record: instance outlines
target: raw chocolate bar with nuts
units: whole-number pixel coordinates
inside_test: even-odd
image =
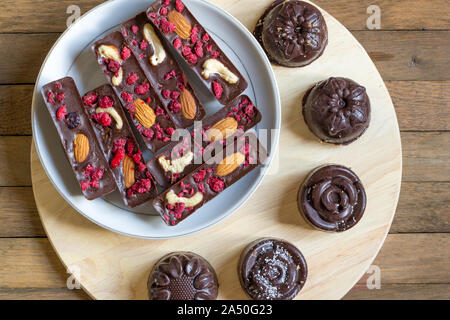
[[[131,121],[129,122],[136,128],[146,145],[152,152],[156,152],[171,142],[171,136],[175,130],[175,126],[158,97],[154,92],[148,80],[140,67],[138,62],[127,45],[121,33],[117,31],[92,44],[92,48],[107,78],[110,82],[115,92],[121,101]]]
[[[148,162],[148,166],[160,186],[164,189],[166,189],[203,164],[207,157],[214,156],[216,149],[215,142],[223,146],[233,142],[234,138],[246,132],[258,124],[262,118],[260,111],[256,108],[248,96],[243,95],[233,103],[223,108],[203,121],[200,127],[195,127],[192,131],[190,137],[184,138],[182,142],[174,142]]]
[[[156,197],[157,191],[154,180],[147,167],[131,128],[127,120],[121,104],[113,89],[110,85],[104,85],[87,93],[83,96],[82,100],[103,153],[108,162],[119,191],[125,204],[130,207],[136,207]]]
[[[89,201],[106,195],[112,192],[116,189],[116,185],[107,161],[104,157],[92,127],[83,106],[82,100],[74,82],[72,78],[68,77],[46,84],[41,90],[46,105],[58,133],[62,145],[76,178],[80,185],[83,194]]]
[[[149,22],[145,12],[143,12],[132,19],[122,24],[121,29],[130,49],[132,50],[146,76],[158,97],[168,112],[172,120],[178,128],[187,128],[192,126],[195,121],[202,120],[206,114],[205,110],[188,81],[182,69],[174,58],[166,41],[161,41],[159,34]]]
[[[180,182],[173,186],[153,200],[153,205],[168,226],[172,226],[176,225],[191,215],[197,210],[221,193],[226,189],[265,162],[268,155],[266,150],[260,143],[255,135],[251,133],[246,133],[236,139],[234,143],[228,146],[220,153],[208,160],[201,166],[181,180]]]
[[[241,94],[248,86],[247,82],[239,71],[183,3],[181,0],[157,0],[147,11],[147,15],[149,19],[153,24],[183,58],[192,69],[215,96],[220,103],[225,105],[231,102]]]

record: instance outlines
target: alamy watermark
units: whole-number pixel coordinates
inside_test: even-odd
[[[77,22],[81,15],[81,10],[79,6],[77,5],[71,5],[67,7],[66,12],[66,13],[70,15],[67,19],[66,22],[67,28],[68,28],[73,24],[76,22]]]
[[[366,11],[370,16],[367,18],[366,25],[369,30],[377,30],[381,29],[381,10],[379,6],[377,5],[370,5],[367,9]]]

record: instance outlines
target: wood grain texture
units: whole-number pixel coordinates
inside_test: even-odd
[[[91,298],[82,290],[69,290],[66,288],[16,288],[12,289],[0,289],[0,300],[88,300]]]
[[[450,95],[450,81],[389,81],[386,83],[390,93],[396,110],[399,123],[401,130],[450,130],[450,111],[449,107]],[[0,119],[10,118],[10,121],[4,121],[0,122],[0,135],[31,135],[30,113],[32,96],[34,85],[0,85]],[[13,114],[11,110],[15,111]]]
[[[448,29],[450,24],[449,18],[441,13],[449,8],[448,0],[440,0],[425,1],[417,0],[379,0],[375,2],[371,0],[316,0],[315,3],[327,11],[351,30],[363,30],[367,28],[366,21],[369,16],[366,11],[368,6],[375,4],[381,8],[382,29],[389,30],[396,29],[417,30]],[[86,0],[75,2],[68,0],[2,0],[0,4],[0,32],[25,32],[29,33],[38,32],[63,32],[66,28],[66,20],[71,15],[66,12],[69,5],[75,4],[79,6],[83,15],[86,11],[105,1],[101,0]],[[256,16],[255,11],[262,11],[264,5],[252,6],[243,6],[241,0],[230,0],[225,5],[219,0],[211,0],[227,10],[232,10],[235,6],[240,6],[240,15],[247,15]]]
[[[20,137],[4,136],[0,138],[0,186],[31,186],[30,159],[26,152],[30,149],[31,137]]]
[[[374,263],[381,268],[381,290],[368,290],[365,284],[366,276],[360,280],[357,285],[346,297],[353,299],[370,298],[401,299],[436,298],[448,298],[448,289],[450,285],[450,271],[448,267],[450,256],[447,249],[450,244],[450,234],[425,234],[421,235],[409,234],[389,235],[384,246],[380,252]],[[0,239],[0,251],[2,255],[0,262],[0,270],[6,270],[0,273],[0,299],[5,298],[10,299],[24,297],[36,299],[41,291],[42,297],[55,298],[89,298],[77,290],[71,291],[66,288],[66,282],[69,275],[59,261],[47,239]],[[145,279],[151,267],[150,262],[140,278],[145,283]],[[136,282],[136,286],[143,285]],[[426,286],[427,282],[433,286]]]
[[[30,187],[0,187],[0,237],[40,237],[45,236],[37,211],[31,186]]]
[[[450,67],[450,58],[442,48],[450,48],[450,31],[354,31],[353,34],[368,52],[378,68],[384,80],[450,80],[450,75],[447,71]],[[59,36],[59,34],[46,34],[0,34],[0,54],[4,57],[0,61],[0,84],[29,83],[34,83],[40,67],[49,49]]]

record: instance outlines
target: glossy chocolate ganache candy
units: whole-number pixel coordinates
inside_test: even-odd
[[[195,253],[187,252],[175,252],[162,257],[155,265],[148,279],[149,300],[216,300],[218,293],[218,280],[214,269],[205,259]]]
[[[308,3],[301,1],[289,1],[277,0],[268,8],[258,22],[254,32],[254,34],[265,50],[270,60],[283,66],[290,67],[302,67],[311,63],[320,57],[323,53],[328,42],[328,33],[326,23],[319,9]]]
[[[325,142],[336,144],[348,144],[356,140],[366,131],[369,126],[371,115],[371,108],[370,101],[365,88],[352,80],[345,78],[333,78],[320,82],[307,91],[303,99],[303,115],[306,123],[312,132],[320,139]]]
[[[307,265],[305,259],[300,251],[293,245],[285,241],[278,239],[263,238],[251,243],[242,253],[239,265],[239,276],[242,287],[249,297],[255,300],[291,300],[295,298],[306,282],[307,276]]]
[[[315,169],[306,179],[299,190],[298,199],[299,210],[311,225],[321,230],[333,232],[340,232],[348,230],[357,224],[363,216],[366,206],[367,200],[365,190],[358,176],[351,169],[338,165],[327,165]]]

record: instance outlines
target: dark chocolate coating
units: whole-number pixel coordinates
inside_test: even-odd
[[[306,123],[312,132],[320,139],[325,142],[336,144],[348,144],[359,138],[369,127],[371,115],[371,108],[369,98],[364,87],[349,79],[345,78],[333,78],[320,82],[310,89],[305,95],[303,99],[303,115]]]
[[[259,21],[255,29],[254,33],[256,37],[260,42],[271,60],[283,66],[290,67],[302,67],[311,63],[317,59],[323,54],[328,42],[328,33],[326,23],[319,9],[308,3],[301,1],[285,1],[277,0],[266,11]]]
[[[213,300],[217,299],[219,283],[214,269],[207,260],[196,254],[191,252],[175,252],[162,257],[155,265],[152,270],[148,280],[148,291],[150,300]]]
[[[246,133],[236,139],[234,143],[228,146],[223,151],[218,153],[201,166],[153,200],[153,206],[160,215],[167,225],[172,226],[176,225],[190,216],[208,202],[220,194],[226,189],[235,183],[262,164],[267,160],[268,153],[253,133]],[[220,176],[217,172],[218,164],[229,155],[239,152],[245,155],[245,162],[241,163],[235,170],[225,176]],[[178,203],[170,204],[168,198],[170,191],[177,195],[182,195],[186,198],[190,198],[199,193],[203,195],[199,203],[192,207],[186,207],[184,203]]]
[[[46,84],[41,90],[47,109],[56,128],[64,151],[77,179],[80,184],[92,182],[92,177],[86,174],[85,169],[90,165],[96,170],[100,169],[104,170],[102,178],[98,179],[99,186],[96,188],[89,185],[86,190],[82,190],[83,194],[88,200],[92,200],[107,195],[116,189],[116,185],[108,164],[103,154],[87,115],[85,112],[80,95],[73,79],[68,77]],[[73,142],[78,134],[84,134],[87,138],[89,142],[89,153],[85,161],[78,163],[75,158]],[[64,119],[57,120],[57,110],[65,104],[67,115]],[[64,99],[60,102],[56,97],[57,94],[64,94]],[[48,99],[49,92],[55,95],[54,99]]]
[[[199,22],[189,10],[185,4],[177,0],[170,0],[169,6],[164,6],[164,0],[157,0],[151,5],[147,11],[147,15],[149,19],[160,32],[162,36],[166,38],[169,43],[173,45],[175,41],[181,41],[181,47],[174,48],[209,90],[214,94],[213,82],[220,84],[223,90],[222,96],[216,98],[221,104],[226,105],[230,103],[245,91],[248,85],[247,81],[236,67]],[[198,30],[198,40],[193,37],[186,39],[181,38],[176,32],[165,32],[160,20],[165,19],[167,20],[168,16],[161,13],[163,6],[169,12],[174,11],[180,12],[191,26],[193,30]],[[204,62],[209,59],[215,57],[229,69],[234,74],[239,78],[238,82],[234,84],[229,83],[223,79],[217,74],[213,74],[206,80],[202,75]],[[196,56],[194,60],[190,59],[186,52],[189,51]],[[182,3],[182,9],[178,6],[177,2]],[[201,44],[201,49],[196,47]],[[197,40],[194,44],[193,39]]]
[[[180,180],[203,164],[205,160],[203,156],[205,152],[214,156],[215,144],[217,143],[224,144],[220,141],[212,143],[205,138],[203,133],[204,132],[218,122],[226,118],[231,117],[235,119],[238,125],[238,128],[235,134],[227,139],[227,144],[232,143],[234,138],[241,135],[257,125],[261,121],[262,117],[261,113],[248,96],[242,95],[235,101],[204,120],[201,123],[203,129],[201,133],[196,127],[191,133],[190,139],[183,139],[182,143],[174,142],[148,162],[148,166],[162,189],[166,189]],[[177,159],[186,154],[190,149],[194,154],[194,158],[191,164],[187,165],[181,173],[175,175],[170,172],[166,172],[159,163],[159,158],[164,157],[167,159]],[[212,152],[207,152],[211,149]]]
[[[160,39],[166,53],[166,57],[163,62],[154,67],[150,62],[150,58],[154,52],[153,46],[149,44],[144,40],[143,30],[145,25],[150,23],[145,12],[142,12],[135,17],[122,24],[121,29],[124,36],[127,42],[156,93],[168,112],[172,120],[178,128],[187,128],[192,126],[195,121],[202,120],[206,115],[206,111],[188,81],[182,69],[178,63],[174,58],[167,42]],[[189,119],[184,116],[181,110],[174,112],[171,111],[171,104],[175,101],[180,102],[181,95],[180,94],[183,89],[188,90],[194,99],[196,106],[196,113],[194,119]],[[171,72],[175,72],[176,75],[169,77],[165,77]],[[169,91],[171,95],[164,95],[165,90]],[[142,47],[143,41],[149,45]],[[177,94],[178,98],[173,98],[173,94]],[[137,27],[137,32],[132,31]],[[155,30],[157,36],[159,32]]]
[[[277,239],[266,238],[255,241],[247,246],[242,253],[239,264],[239,278],[242,287],[249,297],[255,300],[290,300],[294,299],[303,287],[306,281],[308,272],[306,260],[300,251],[294,245],[283,240]]]
[[[324,231],[337,232],[342,232],[351,228],[357,224],[363,216],[366,206],[367,200],[365,190],[362,183],[356,174],[348,168],[338,165],[321,166],[314,170],[306,179],[303,183],[299,191],[298,198],[298,206],[305,219],[313,226]]]
[[[130,125],[136,128],[145,144],[152,152],[156,152],[171,143],[171,131],[175,129],[175,125],[169,116],[166,110],[151,86],[140,66],[136,58],[132,53],[130,57],[122,62],[121,66],[123,70],[123,81],[117,86],[111,85],[119,98],[130,121]],[[92,49],[108,81],[112,84],[112,79],[114,75],[108,67],[104,60],[99,54],[98,49],[101,45],[114,46],[120,51],[127,45],[120,31],[116,31],[99,40],[92,45]],[[135,116],[134,103],[137,99],[141,99],[145,102],[152,108],[156,115],[156,120],[153,126],[147,129],[154,132],[151,137],[145,135],[146,130]],[[149,84],[149,91],[144,94],[140,94],[136,92],[139,86]],[[135,83],[128,83],[128,77],[132,74],[137,75],[138,79]],[[122,94],[129,94],[133,101],[127,101]]]
[[[141,153],[137,142],[123,110],[120,102],[113,89],[110,85],[103,85],[85,94],[84,97],[95,95],[97,97],[92,104],[85,105],[85,109],[89,116],[95,134],[105,157],[110,165],[115,155],[115,143],[119,140],[124,139],[130,142],[134,145],[132,154]],[[151,181],[151,187],[149,191],[141,193],[129,191],[131,193],[127,195],[128,188],[126,186],[123,168],[123,159],[121,165],[110,169],[114,177],[119,191],[125,204],[130,207],[136,207],[156,197],[157,191],[154,179],[145,165],[145,160],[141,157],[139,162],[135,164],[136,169],[134,175],[136,183],[146,178]],[[96,114],[98,106],[98,101],[103,97],[108,97],[114,102],[113,107],[121,118],[123,123],[122,129],[118,129],[116,121],[111,117],[112,121],[110,126],[104,126],[96,121],[92,116]],[[137,169],[140,163],[146,168],[141,172]]]

